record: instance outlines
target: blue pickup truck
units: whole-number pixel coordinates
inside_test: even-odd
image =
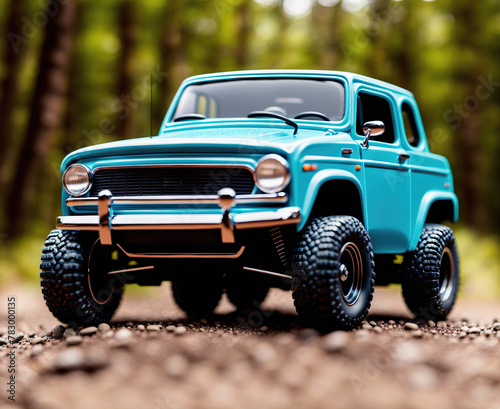
[[[89,325],[109,321],[118,306],[125,284],[157,285],[170,280],[175,301],[187,313],[194,316],[212,313],[225,290],[230,301],[239,309],[259,306],[272,286],[292,292],[297,312],[308,324],[349,330],[358,326],[369,312],[375,285],[401,284],[405,301],[415,316],[427,319],[445,319],[455,302],[459,281],[458,259],[453,231],[441,223],[458,219],[458,204],[448,160],[430,152],[417,104],[411,93],[393,85],[356,74],[330,71],[290,70],[228,72],[197,76],[184,80],[171,105],[157,136],[108,143],[80,149],[63,159],[62,215],[44,245],[41,266],[41,285],[46,304],[57,319],[72,325]]]

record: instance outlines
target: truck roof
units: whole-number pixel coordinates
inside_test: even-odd
[[[359,82],[360,83],[376,85],[380,87],[385,88],[397,93],[408,96],[413,97],[412,93],[405,89],[387,82],[376,79],[363,75],[355,73],[339,71],[319,70],[278,69],[270,70],[248,70],[221,72],[192,76],[183,81],[183,85],[188,85],[196,83],[247,78],[270,77],[294,77],[311,78],[320,77],[343,78],[349,83]]]

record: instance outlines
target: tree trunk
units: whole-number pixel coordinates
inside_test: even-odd
[[[133,1],[127,0],[119,5],[119,26],[122,51],[118,63],[118,70],[119,74],[118,83],[118,95],[121,101],[128,101],[127,96],[131,95],[135,80],[135,74],[134,54],[138,31],[137,10]],[[136,109],[133,107],[124,107],[118,114],[117,133],[120,138],[130,138],[136,136]]]
[[[18,0],[11,0],[8,8],[9,14],[6,24],[6,33],[4,38],[8,39],[5,45],[4,64],[6,70],[4,78],[1,85],[2,95],[0,102],[0,123],[2,127],[2,134],[0,137],[0,193],[3,198],[4,196],[3,192],[6,186],[8,169],[10,145],[15,133],[13,120],[19,86],[19,76],[22,63],[26,54],[27,44],[27,40],[22,35],[22,16],[24,15],[23,2]]]
[[[75,0],[66,0],[62,2],[57,2],[58,9],[57,14],[47,8],[48,20],[41,55],[40,65],[35,88],[30,117],[22,150],[18,161],[17,172],[12,184],[7,206],[8,216],[7,232],[10,239],[19,236],[24,230],[30,204],[34,198],[35,187],[38,182],[38,178],[49,154],[52,143],[64,116],[64,103],[67,90],[67,82],[74,38],[73,27],[75,19],[76,5]],[[53,1],[48,7],[55,5]]]
[[[182,3],[178,1],[168,1],[165,9],[165,13],[163,19],[164,31],[162,35],[160,47],[160,55],[161,59],[160,68],[165,77],[161,88],[161,102],[160,107],[156,107],[155,111],[158,121],[162,119],[170,103],[175,91],[177,72],[178,65],[181,65],[184,58],[183,41],[183,32],[181,22]]]
[[[483,228],[485,207],[481,197],[481,170],[479,166],[481,162],[480,153],[480,147],[481,115],[479,110],[467,106],[468,100],[473,100],[478,82],[478,74],[481,70],[482,62],[478,59],[481,54],[477,35],[479,28],[476,22],[478,4],[474,2],[467,2],[459,5],[456,18],[458,27],[461,27],[457,40],[460,47],[466,52],[476,52],[478,56],[472,61],[459,61],[456,67],[458,78],[464,92],[461,102],[457,104],[458,108],[457,112],[461,119],[461,125],[455,130],[458,136],[456,145],[460,166],[457,170],[457,188],[461,195],[461,217],[469,225],[477,229]]]
[[[251,5],[252,1],[248,0],[243,0],[236,10],[236,22],[237,26],[236,31],[236,45],[235,56],[236,66],[241,69],[243,68],[247,68],[248,62],[249,38],[251,31]]]

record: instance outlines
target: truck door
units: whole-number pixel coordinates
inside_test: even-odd
[[[409,248],[411,225],[410,190],[410,177],[409,166],[407,162],[408,154],[402,147],[399,133],[395,131],[395,101],[383,92],[363,87],[358,90],[356,97],[356,120],[355,139],[364,140],[363,124],[370,121],[382,121],[386,127],[383,135],[371,137],[368,142],[368,146],[361,147],[361,156],[364,172],[365,194],[364,207],[366,218],[365,222],[376,253],[403,253]]]

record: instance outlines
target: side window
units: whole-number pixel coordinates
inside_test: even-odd
[[[385,126],[385,133],[377,137],[369,137],[372,140],[388,143],[394,143],[395,139],[394,132],[393,121],[389,102],[385,98],[361,92],[357,96],[357,107],[356,130],[357,134],[361,136],[363,135],[363,124],[369,121],[379,120],[383,122]]]
[[[416,147],[420,144],[420,139],[416,125],[415,118],[413,111],[410,105],[406,101],[402,105],[402,113],[405,131],[406,137],[410,145]]]

